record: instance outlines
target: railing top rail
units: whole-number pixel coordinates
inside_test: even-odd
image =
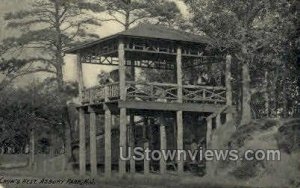
[[[151,82],[137,81],[139,82],[133,81],[126,81],[126,83],[131,84],[137,84],[144,85],[148,85],[152,86],[150,85],[161,86],[169,86],[176,87],[177,85],[178,84],[170,83],[163,83],[155,82]]]
[[[216,86],[208,86],[194,85],[183,85],[183,88],[194,89],[206,89],[221,90],[226,90],[226,87]]]
[[[167,83],[151,82],[145,82],[141,81],[137,82],[133,81],[126,81],[126,83],[131,84],[136,84],[147,85],[164,86],[169,86],[176,87],[179,85],[172,83]],[[226,90],[226,89],[225,85],[224,87],[218,86],[208,86],[192,85],[183,85],[183,88],[194,89],[207,89],[222,90]]]

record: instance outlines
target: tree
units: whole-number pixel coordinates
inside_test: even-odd
[[[71,83],[65,84],[63,92],[57,88],[57,82],[52,79],[48,79],[43,82],[33,82],[28,88],[18,88],[8,87],[1,91],[1,96],[0,100],[1,104],[0,111],[0,146],[10,146],[15,149],[16,152],[20,153],[24,153],[24,149],[28,145],[33,149],[32,145],[36,145],[38,139],[47,139],[49,143],[48,147],[53,147],[53,143],[50,135],[54,135],[54,131],[58,142],[65,145],[65,151],[68,146],[68,140],[69,136],[65,138],[65,130],[69,128],[68,116],[65,107],[66,101],[75,96],[77,92],[76,84]],[[35,154],[33,150],[31,150],[31,154]],[[42,152],[36,150],[35,152]]]
[[[233,54],[235,59],[240,67],[242,78],[236,82],[241,82],[242,86],[241,109],[241,124],[246,124],[250,122],[251,118],[251,96],[263,90],[251,86],[260,87],[258,79],[254,84],[252,78],[257,77],[263,77],[260,71],[256,72],[259,68],[268,69],[272,69],[283,63],[282,57],[284,49],[284,45],[288,40],[287,36],[294,31],[294,24],[285,24],[291,22],[294,18],[294,14],[288,13],[291,2],[286,0],[282,1],[264,1],[254,0],[234,1],[230,0],[226,1],[220,0],[207,1],[203,0],[185,0],[193,14],[192,22],[193,26],[197,28],[197,32],[201,32],[213,39],[213,47],[217,48],[222,51]]]
[[[63,81],[64,49],[69,46],[74,45],[75,42],[79,40],[84,40],[92,38],[97,38],[97,35],[87,33],[85,29],[88,25],[100,25],[99,21],[94,20],[90,17],[83,14],[81,4],[76,0],[34,0],[28,10],[23,10],[13,13],[9,13],[5,15],[5,19],[7,22],[7,27],[10,29],[16,29],[21,32],[19,37],[11,37],[4,40],[2,46],[7,46],[9,43],[11,48],[16,49],[14,48],[30,49],[31,56],[26,58],[26,68],[28,73],[45,72],[55,76],[58,84],[59,89],[63,87]]]
[[[174,20],[179,19],[181,15],[180,11],[175,3],[173,2],[161,0],[95,0],[90,3],[85,3],[85,7],[90,10],[91,10],[95,13],[99,13],[99,8],[94,7],[104,7],[109,17],[107,18],[101,18],[97,20],[102,21],[110,21],[118,23],[124,27],[124,30],[128,30],[131,26],[139,22],[148,21],[163,24],[171,25],[175,23]]]

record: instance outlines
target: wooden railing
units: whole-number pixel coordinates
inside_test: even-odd
[[[187,102],[198,102],[217,103],[226,103],[226,88],[224,87],[218,87],[204,86],[187,85],[183,86],[183,100],[185,100]]]
[[[104,85],[89,88],[83,91],[83,98],[82,102],[85,103],[91,103],[104,102],[106,97],[111,100],[119,98],[119,83],[117,82],[113,83],[111,83]]]
[[[152,83],[140,82],[126,81],[126,100],[150,101],[163,102],[176,102],[178,98],[177,91],[178,93],[178,85],[170,83]],[[183,85],[183,103],[207,103],[222,104],[226,103],[226,91],[225,87],[198,86],[192,85]],[[83,103],[91,103],[104,102],[106,98],[109,101],[119,99],[120,93],[119,87],[119,83],[118,82],[114,83],[111,83],[104,85],[90,88],[83,91]]]
[[[154,101],[163,102],[167,102],[176,101],[177,99],[177,86],[176,84],[156,83],[134,82],[126,82],[127,90],[127,99],[130,100]]]

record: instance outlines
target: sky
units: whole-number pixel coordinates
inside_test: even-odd
[[[8,30],[4,27],[5,23],[3,19],[4,14],[8,12],[12,12],[20,10],[27,7],[32,0],[1,0],[0,7],[0,40],[7,37],[12,36],[18,34],[12,30]],[[101,66],[97,65],[84,64],[83,67],[84,83],[86,87],[91,87],[97,83],[97,75],[103,70],[107,71],[111,70],[116,67]],[[67,81],[73,81],[77,79],[76,72],[76,56],[67,55],[65,56],[64,79]],[[104,22],[102,26],[98,29],[95,32],[102,38],[116,33],[122,31],[122,27],[118,24],[111,22]],[[24,85],[29,84],[33,80],[38,78],[42,78],[46,76],[44,73],[38,73],[40,74],[30,75],[18,80],[18,84]],[[179,0],[170,0],[176,2],[181,11],[185,16],[189,14],[184,4]]]

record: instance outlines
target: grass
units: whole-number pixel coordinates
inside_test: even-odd
[[[95,179],[95,185],[86,185],[66,184],[66,183],[59,185],[48,185],[35,184],[37,185],[29,184],[30,185],[22,184],[17,185],[15,184],[7,184],[0,188],[11,188],[9,187],[18,188],[69,188],[73,187],[78,188],[100,188],[98,187],[105,188],[180,188],[184,187],[189,188],[246,188],[246,186],[239,185],[228,184],[230,181],[227,182],[227,185],[224,185],[224,180],[223,182],[220,178],[218,182],[216,179],[203,178],[192,176],[186,174],[182,176],[168,175],[162,176],[157,174],[153,174],[146,176],[139,174],[132,175],[128,174],[122,177],[119,177],[118,174],[114,174],[113,177],[108,179],[101,176],[96,178]],[[80,177],[77,175],[71,175],[70,173],[62,175],[62,174],[51,175],[47,176],[39,174],[31,175],[29,171],[28,171],[22,175],[20,172],[16,174],[12,174],[12,172],[7,172],[4,174],[0,172],[0,177],[3,176],[9,179],[17,178],[22,179],[26,178],[31,179],[37,179],[48,178],[53,180],[62,179],[66,181],[68,178],[75,179],[92,179],[89,177]]]

